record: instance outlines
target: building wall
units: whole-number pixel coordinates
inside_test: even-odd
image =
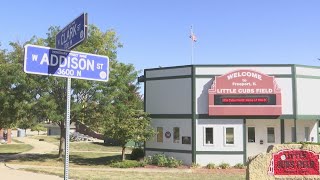
[[[269,146],[275,144],[280,144],[281,142],[281,135],[280,120],[278,119],[247,119],[246,122],[247,130],[249,126],[250,127],[255,127],[255,142],[248,142],[248,135],[246,135],[247,149],[247,157],[253,156],[258,154],[262,152],[266,152]],[[275,133],[275,143],[268,143],[267,140],[267,128],[270,127],[274,127]],[[262,140],[264,144],[260,144],[260,140]],[[248,133],[248,129],[246,132]]]
[[[320,69],[319,67],[305,66],[296,66],[296,73],[297,75],[310,76],[316,76],[320,77]]]
[[[163,127],[163,142],[157,142],[156,136],[150,140],[146,142],[146,156],[151,156],[155,154],[163,153],[169,157],[174,157],[177,159],[182,160],[184,164],[189,164],[189,166],[192,162],[192,144],[191,123],[191,119],[173,119],[167,118],[169,119],[153,119],[151,120],[151,124],[155,129],[156,131],[157,127]],[[179,127],[180,135],[179,139],[179,143],[174,143],[173,140],[173,128],[175,127]],[[186,136],[191,138],[191,140],[190,144],[182,144],[182,136]],[[169,132],[171,133],[171,137],[169,138],[165,137],[165,132]]]
[[[191,75],[191,67],[175,67],[173,68],[167,68],[163,69],[159,68],[146,71],[146,78],[153,78],[164,77],[181,76]]]
[[[297,86],[297,114],[300,115],[320,115],[319,106],[316,104],[318,104],[317,100],[320,100],[320,86],[315,86],[316,84],[320,84],[320,79],[302,78],[297,78],[296,82]]]
[[[195,75],[211,75],[213,74],[218,75],[222,75],[235,70],[238,69],[247,69],[262,72],[260,73],[269,74],[288,75],[292,74],[291,73],[291,68],[289,65],[285,67],[286,66],[269,66],[268,68],[268,65],[264,66],[239,66],[233,65],[235,66],[214,66],[216,67],[210,66],[204,66],[196,67],[195,73],[197,74]]]
[[[219,154],[200,154],[202,155],[197,155],[196,159],[197,163],[201,165],[201,166],[205,166],[210,163],[215,163],[213,164],[218,165],[222,163],[227,163],[232,166],[236,165],[238,163],[242,163],[243,161],[243,156],[244,155],[223,154],[225,155]]]
[[[146,82],[146,92],[145,96],[146,106],[146,112],[153,114],[191,114],[191,78],[183,78],[179,79],[155,80],[151,80]]]
[[[243,163],[243,120],[241,119],[197,119],[196,138],[197,136],[196,145],[196,162],[201,165],[204,166],[210,163],[220,164],[223,163],[229,163],[230,165],[234,165],[238,163]],[[225,144],[225,129],[230,127],[234,128],[234,145]],[[213,144],[205,144],[205,127],[213,128]]]
[[[318,121],[314,120],[297,120],[296,123],[297,138],[297,142],[301,142],[306,141],[305,136],[305,127],[309,127],[310,129],[310,138],[309,142],[318,142],[318,134],[317,136],[318,130],[317,131],[318,125]],[[285,142],[292,142],[292,127],[294,127],[294,120],[285,120]],[[313,136],[313,141],[311,141],[312,139]]]
[[[146,148],[164,149],[175,150],[187,150],[191,151],[193,149],[192,148],[191,144],[182,144],[182,136],[185,136],[192,137],[191,130],[191,120],[189,119],[171,119],[167,118],[169,119],[153,119],[151,120],[151,124],[155,129],[156,131],[157,127],[163,127],[163,143],[159,142],[156,141],[156,136],[152,139],[146,142]],[[179,127],[180,129],[180,139],[179,143],[174,143],[173,140],[173,128],[175,127]],[[167,131],[171,133],[171,137],[166,139],[165,135],[165,131],[166,133]]]
[[[196,151],[242,151],[243,149],[243,120],[241,119],[198,119],[197,122],[196,135],[197,139],[196,144]],[[225,137],[225,128],[227,127],[233,127],[234,129],[234,145],[227,145],[224,143]],[[205,142],[205,127],[213,127],[214,140],[213,145],[206,145]]]

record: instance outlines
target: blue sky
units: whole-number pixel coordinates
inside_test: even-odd
[[[35,35],[39,37],[45,37],[47,31],[50,26],[55,25],[63,27],[83,12],[87,12],[89,16],[89,23],[97,26],[104,31],[111,28],[115,29],[124,45],[118,52],[118,61],[133,64],[139,70],[151,68],[191,64],[191,51],[190,28],[192,24],[198,40],[194,47],[194,64],[293,64],[320,65],[320,61],[316,60],[320,57],[320,1],[316,0],[267,0],[263,1],[249,0],[138,0],[110,0],[106,1],[100,0],[91,1],[87,0],[64,0],[46,1],[31,0],[25,1],[12,0],[2,2],[0,8],[0,20],[1,24],[0,39],[3,48],[8,48],[9,41],[19,41],[23,42]]]

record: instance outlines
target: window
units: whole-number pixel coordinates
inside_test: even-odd
[[[270,143],[275,143],[275,132],[273,127],[268,127],[267,130],[267,142]]]
[[[305,129],[305,139],[306,143],[308,141],[310,141],[310,128],[308,127],[303,128]]]
[[[255,127],[248,127],[248,141],[249,143],[254,142],[255,142]]]
[[[213,127],[205,127],[205,144],[209,145],[212,144],[213,144]]]
[[[291,127],[291,140],[292,142],[296,142],[296,139],[295,136],[296,138],[295,133],[296,135],[295,131],[295,127]]]
[[[234,144],[234,128],[232,127],[229,127],[225,128],[225,143],[226,145],[230,145]]]
[[[157,142],[163,142],[163,127],[157,127]]]
[[[173,143],[179,143],[180,137],[180,132],[179,127],[174,127],[173,130],[173,134],[174,140],[173,138]]]

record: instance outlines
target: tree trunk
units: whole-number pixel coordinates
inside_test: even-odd
[[[25,129],[25,136],[27,136],[27,129]]]
[[[125,148],[127,147],[123,146],[122,147],[122,161],[126,160],[125,159]]]
[[[63,158],[62,157],[64,153],[65,136],[65,130],[64,125],[61,125],[60,128],[61,133],[60,134],[60,138],[59,151],[59,155],[58,153],[59,158]]]

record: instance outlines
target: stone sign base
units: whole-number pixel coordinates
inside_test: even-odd
[[[307,180],[320,180],[319,158],[320,152],[320,145],[312,144],[278,144],[280,145],[270,146],[268,149],[267,153],[262,153],[258,155],[253,157],[249,157],[248,168],[247,167],[246,179],[249,180]]]

